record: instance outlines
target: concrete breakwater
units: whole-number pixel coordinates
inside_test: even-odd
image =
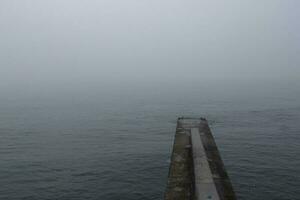
[[[165,196],[165,200],[235,200],[236,198],[235,194],[221,158],[217,147],[206,119],[202,118],[185,118],[178,118],[176,131],[170,165],[168,181]]]

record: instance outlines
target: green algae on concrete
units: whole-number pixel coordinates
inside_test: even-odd
[[[171,158],[171,162],[169,171],[169,175],[167,189],[165,195],[165,200],[188,200],[192,198],[192,186],[193,188],[192,177],[193,170],[192,168],[193,164],[192,163],[191,146],[189,132],[183,128],[180,122],[178,122],[174,141],[173,150]]]
[[[237,200],[229,178],[221,158],[216,144],[206,119],[202,118],[178,118],[176,131],[170,165],[168,182],[164,200],[193,200],[212,199],[212,198],[220,200]],[[210,185],[207,184],[207,177],[210,177]],[[190,137],[192,132],[194,137]],[[196,179],[194,174],[198,174]],[[194,184],[196,180],[198,184]],[[193,156],[197,156],[194,159]]]

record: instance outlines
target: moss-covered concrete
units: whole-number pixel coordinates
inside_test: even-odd
[[[192,185],[193,187],[192,178],[192,160],[190,144],[190,138],[188,130],[184,129],[179,120],[177,126],[174,142],[172,155],[171,158],[171,162],[169,171],[169,175],[167,189],[165,195],[165,200],[186,200],[191,199],[192,195]]]
[[[206,120],[202,118],[198,119],[190,118],[178,118],[177,125],[172,154],[168,181],[165,196],[165,200],[193,200],[197,199],[194,193],[194,168],[191,144],[191,129],[198,128],[200,136],[209,165],[210,170],[208,172],[213,177],[213,181],[219,195],[219,199],[224,200],[236,200],[235,194],[231,185],[231,183],[226,171],[210,129]]]

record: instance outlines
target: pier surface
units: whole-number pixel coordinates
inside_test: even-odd
[[[236,198],[230,181],[221,158],[207,121],[202,118],[178,118],[176,131],[171,159],[167,189],[165,195],[165,200],[235,200]]]

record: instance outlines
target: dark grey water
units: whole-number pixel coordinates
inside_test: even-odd
[[[246,84],[238,86],[234,84],[205,84],[196,82],[184,85],[173,83],[165,83],[140,86],[133,85],[105,88],[96,86],[72,90],[67,88],[58,90],[22,91],[7,92],[1,95],[0,114],[0,199],[18,200],[69,199],[131,200],[162,199],[165,188],[170,156],[177,117],[182,115],[191,116],[206,116],[210,122],[217,143],[239,199],[255,200],[260,199],[285,200],[300,199],[300,133],[300,90],[297,85],[288,83],[274,84]]]

